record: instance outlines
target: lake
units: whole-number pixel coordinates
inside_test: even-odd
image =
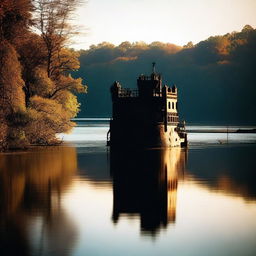
[[[0,154],[0,251],[2,256],[9,255],[82,256],[86,255],[113,256],[117,255],[128,256],[159,255],[220,256],[224,255],[243,256],[256,255],[256,174],[255,169],[256,133],[215,133],[224,127],[188,126],[189,133],[188,137],[190,144],[188,149],[171,148],[167,149],[128,150],[124,147],[116,152],[106,147],[106,134],[108,130],[108,119],[77,120],[78,126],[69,135],[59,135],[64,141],[63,146],[55,147],[35,148],[29,151]]]

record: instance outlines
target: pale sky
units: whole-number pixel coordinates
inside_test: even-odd
[[[76,40],[75,48],[80,49],[87,49],[90,45],[100,43],[104,41],[110,42],[117,45],[124,41],[128,41],[132,42],[141,41],[148,43],[155,41],[170,42],[181,46],[190,41],[194,43],[204,40],[213,35],[220,35],[234,31],[240,31],[246,23],[256,28],[256,0],[156,0],[89,0],[77,10],[76,23],[87,27],[87,32],[84,27],[82,32],[86,32],[86,35],[81,35]]]

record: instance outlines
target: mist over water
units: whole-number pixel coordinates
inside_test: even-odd
[[[106,147],[106,134],[108,130],[108,120],[81,120],[71,134],[63,135],[64,144],[59,147],[36,148],[30,151],[0,154],[0,246],[2,255],[45,255],[49,256],[62,255],[82,256],[87,255],[196,255],[231,255],[240,256],[256,254],[255,238],[256,234],[256,179],[254,158],[256,151],[256,133],[218,133],[213,129],[227,129],[223,127],[188,127],[190,144],[188,149],[172,148],[168,149],[128,150],[124,147],[116,152]],[[205,132],[206,128],[212,132]]]

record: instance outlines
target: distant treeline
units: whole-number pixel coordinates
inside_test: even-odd
[[[117,79],[125,87],[136,87],[136,78],[142,73],[148,75],[151,71],[151,62],[157,62],[157,71],[162,74],[165,83],[176,84],[179,90],[180,114],[186,120],[193,123],[218,124],[256,124],[256,118],[256,39],[256,30],[247,24],[240,32],[234,32],[221,36],[213,36],[195,45],[191,42],[182,47],[168,43],[155,42],[148,44],[141,42],[132,43],[124,42],[118,46],[105,42],[97,45],[93,45],[87,50],[80,50],[80,58],[81,68],[73,75],[85,78],[89,87],[87,95],[78,98],[82,105],[79,117],[107,117],[111,115],[111,102],[109,90],[112,83]]]

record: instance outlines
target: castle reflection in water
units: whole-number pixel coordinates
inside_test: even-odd
[[[168,149],[159,149],[127,151],[111,151],[110,156],[111,162],[111,173],[113,180],[113,208],[112,221],[117,224],[122,215],[131,218],[139,215],[141,224],[141,233],[147,235],[156,235],[160,229],[167,227],[168,223],[174,223],[176,218],[176,201],[177,195],[178,179],[184,177],[187,157],[187,153],[185,149],[177,148],[170,148]]]
[[[0,154],[0,255],[44,255],[48,256],[83,255],[105,255],[105,246],[98,246],[108,242],[109,248],[115,252],[117,242],[122,244],[122,252],[137,246],[143,251],[145,247],[144,238],[148,236],[154,238],[154,248],[162,250],[162,240],[166,241],[165,245],[168,254],[174,246],[199,246],[195,255],[207,255],[208,247],[200,253],[202,240],[210,245],[218,233],[219,237],[218,244],[222,243],[227,230],[233,245],[237,245],[241,242],[246,245],[250,242],[248,249],[255,252],[255,243],[251,242],[256,229],[254,219],[256,196],[256,177],[254,168],[255,145],[243,147],[209,147],[202,150],[189,149],[189,158],[187,150],[178,148],[138,150],[130,151],[124,150],[107,152],[81,148],[63,147],[36,148],[32,151]],[[189,231],[199,228],[198,243],[192,240]],[[148,255],[147,251],[152,250],[151,244],[145,254],[140,251],[134,255]],[[238,236],[242,226],[246,232]],[[225,248],[229,255],[231,243]],[[219,204],[228,205],[224,210]],[[120,251],[111,255],[123,255]],[[212,227],[219,232],[212,233]],[[179,225],[183,220],[187,225]],[[170,239],[175,239],[174,243],[169,243]],[[132,243],[128,236],[135,239]],[[133,227],[140,224],[138,237],[138,227]],[[178,204],[178,210],[176,210],[176,199]],[[229,215],[237,218],[230,219]],[[182,235],[173,236],[178,233]]]
[[[77,229],[72,218],[68,216],[62,204],[63,195],[78,174],[80,158],[74,147],[56,147],[50,148],[38,149],[32,152],[14,153],[0,155],[0,244],[4,255],[22,255],[43,254],[48,255],[53,249],[56,255],[68,255],[75,244],[77,233]],[[129,216],[140,215],[142,234],[149,234],[154,235],[162,228],[167,227],[168,223],[175,222],[176,210],[176,195],[179,177],[183,176],[186,160],[186,152],[178,148],[174,148],[166,150],[161,149],[127,152],[111,152],[110,167],[114,192],[113,196],[114,204],[112,220],[117,223],[121,215],[125,214]],[[107,169],[106,165],[98,163],[98,174],[100,178],[100,169]],[[95,180],[95,177],[88,175],[89,180]],[[90,163],[92,157],[85,162]],[[91,175],[97,175],[94,171]],[[105,180],[102,176],[100,179]]]

